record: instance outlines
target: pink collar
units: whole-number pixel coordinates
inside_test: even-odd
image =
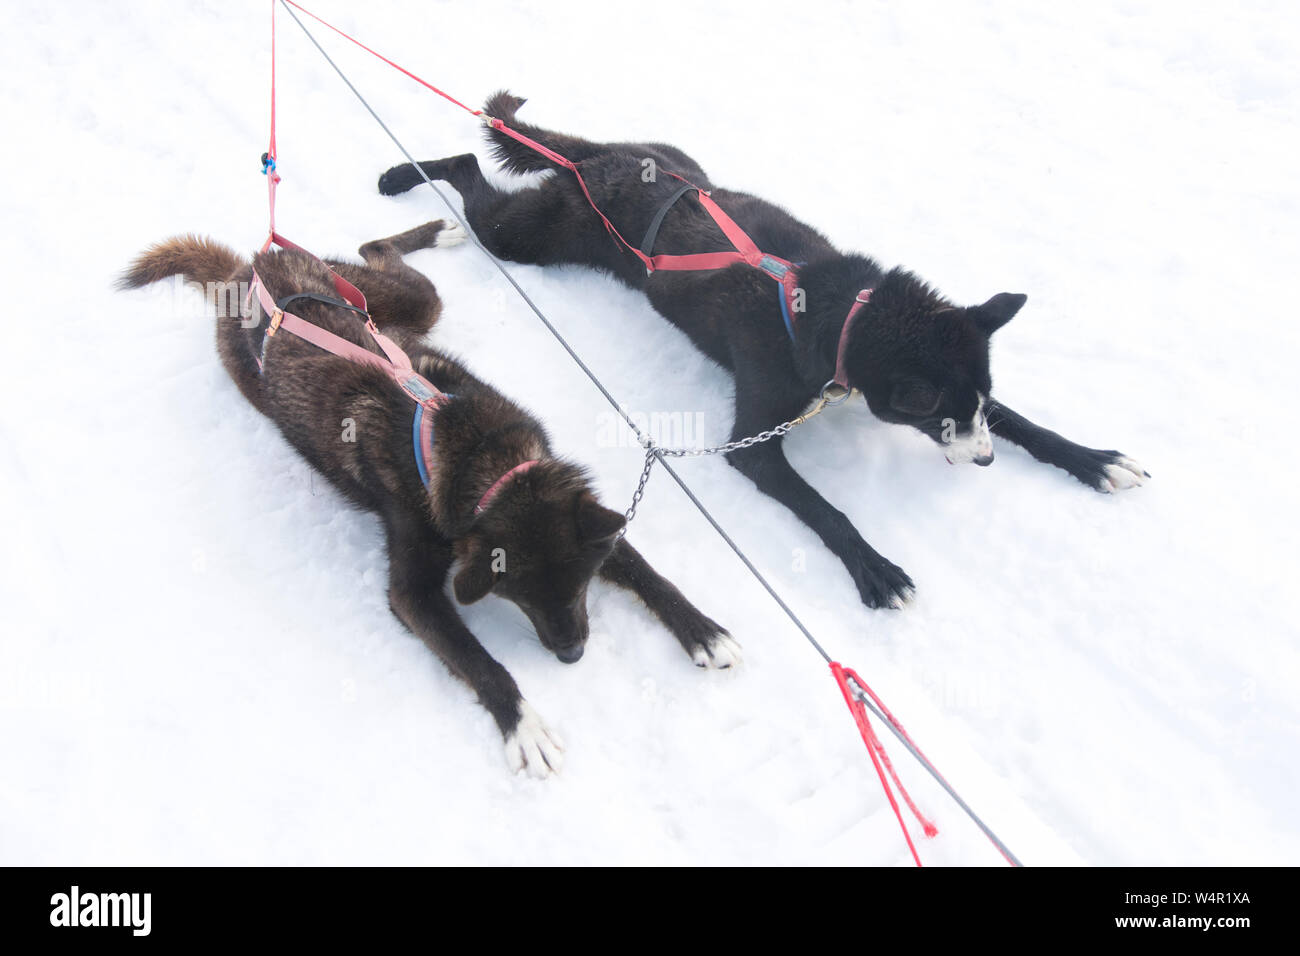
[[[513,467],[496,480],[487,490],[479,501],[474,510],[475,515],[481,514],[495,497],[508,482],[512,478],[527,471],[539,463],[539,460],[527,460]]]
[[[851,389],[847,377],[846,360],[847,346],[851,328],[857,315],[870,300],[873,289],[862,289],[857,295],[854,304],[848,314],[841,332],[838,343],[835,374],[830,384],[838,385],[846,390]]]

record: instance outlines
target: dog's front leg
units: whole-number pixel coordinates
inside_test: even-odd
[[[613,584],[632,591],[678,640],[697,666],[727,669],[741,662],[740,645],[719,625],[700,611],[669,581],[657,573],[625,539],[620,539],[611,555],[600,569],[601,577]]]
[[[443,588],[453,559],[451,547],[433,529],[416,519],[388,520],[390,574],[389,603],[396,616],[440,657],[451,673],[469,685],[497,723],[504,739],[507,762],[513,771],[526,770],[532,776],[545,777],[561,768],[563,745],[522,696],[511,674],[486,651],[465,625]]]
[[[898,608],[910,600],[916,588],[907,574],[872,548],[861,536],[846,516],[831,505],[797,473],[789,463],[778,438],[728,455],[728,462],[752,480],[759,489],[786,506],[818,535],[828,548],[840,558],[849,572],[864,603],[871,608]],[[744,435],[739,429],[733,439]]]
[[[1143,484],[1150,476],[1139,463],[1115,450],[1098,450],[1079,445],[1054,432],[1035,424],[1000,402],[992,400],[987,411],[990,429],[994,434],[1022,447],[1037,460],[1063,469],[1089,487],[1107,493]]]

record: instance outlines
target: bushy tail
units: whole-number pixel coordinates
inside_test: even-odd
[[[503,121],[506,125],[574,162],[594,156],[602,149],[601,145],[573,136],[554,132],[516,121],[516,112],[527,101],[503,89],[488,99],[484,107],[486,114]],[[511,172],[520,173],[560,168],[541,154],[496,130],[488,127],[487,136],[493,147],[494,156],[503,168]]]
[[[207,238],[191,234],[172,238],[151,246],[136,258],[128,269],[118,279],[116,285],[119,290],[134,289],[179,274],[189,281],[204,285],[232,280],[247,265],[247,261],[227,246]]]

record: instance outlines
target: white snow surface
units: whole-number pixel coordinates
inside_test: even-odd
[[[948,778],[1029,865],[1297,863],[1297,693],[1294,384],[1300,94],[1297,8],[1286,4],[799,3],[315,3],[309,7],[474,106],[503,85],[529,98],[523,118],[597,139],[669,141],[691,152],[718,183],[781,203],[841,245],[914,270],[959,303],[1025,291],[1029,306],[994,339],[995,393],[1021,412],[1085,444],[1132,454],[1154,474],[1147,486],[1102,496],[1000,441],[992,468],[952,467],[925,437],[875,420],[860,401],[817,418],[787,441],[795,466],[918,584],[917,601],[902,612],[865,610],[840,563],[794,517],[717,459],[683,461],[679,470],[835,657],[864,675]],[[120,295],[110,283],[144,245],[192,230],[252,252],[264,238],[269,55],[267,3],[19,3],[3,33],[6,325],[0,384],[0,754],[0,863],[910,864],[864,748],[826,667],[664,474],[654,476],[629,539],[744,646],[742,667],[700,670],[629,595],[594,584],[587,656],[569,667],[546,653],[514,607],[490,597],[463,615],[566,747],[563,772],[545,781],[508,773],[494,722],[386,608],[386,551],[377,519],[349,508],[239,395],[220,367],[200,301],[165,287]],[[376,194],[377,175],[402,157],[282,11],[279,74],[280,230],[320,254],[339,254],[445,213],[427,186],[394,200]],[[465,244],[410,257],[437,285],[447,309],[432,338],[545,420],[560,452],[589,465],[606,504],[626,507],[642,457],[595,391],[477,249]],[[683,413],[699,443],[729,431],[731,382],[633,292],[586,269],[509,268],[629,409]],[[473,119],[319,27],[314,32],[420,160],[485,148]],[[895,766],[942,833],[919,848],[930,865],[1004,865],[983,837],[887,734]]]

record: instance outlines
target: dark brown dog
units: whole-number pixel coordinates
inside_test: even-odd
[[[438,220],[397,236],[361,246],[365,265],[330,261],[330,267],[365,293],[375,324],[409,354],[415,370],[452,398],[434,413],[434,457],[426,486],[419,474],[412,441],[413,402],[384,371],[331,354],[285,331],[267,339],[265,318],[255,300],[249,317],[218,316],[217,343],[223,363],[245,397],[272,420],[300,453],[351,500],[381,516],[387,534],[391,606],[397,617],[439,655],[452,673],[470,685],[501,728],[509,765],[542,777],[560,767],[562,746],[521,695],[514,680],[467,629],[444,590],[453,562],[460,562],[452,584],[457,601],[471,604],[492,591],[514,602],[531,620],[543,645],[569,664],[581,658],[588,635],[586,593],[594,574],[634,592],[676,637],[698,666],[726,668],[740,661],[739,646],[723,628],[697,610],[620,536],[624,516],[599,504],[581,467],[554,457],[538,420],[469,373],[463,365],[420,340],[440,316],[441,303],[432,282],[402,261],[402,255],[464,237]],[[306,292],[322,297],[296,299],[292,308],[302,318],[378,354],[360,316],[339,301],[328,268],[310,254],[290,250],[263,252],[254,258],[257,273],[273,298]],[[252,265],[221,244],[191,236],[171,239],[144,252],[121,279],[121,288],[136,288],[177,274],[238,302],[252,278]],[[485,492],[516,465],[536,458],[538,464],[509,478],[480,514],[474,512]]]

